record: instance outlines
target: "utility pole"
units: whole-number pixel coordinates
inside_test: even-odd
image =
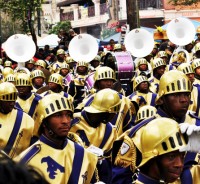
[[[139,0],[126,0],[127,14],[127,24],[129,24],[130,30],[137,28],[141,27],[140,26],[139,15]]]
[[[2,23],[1,12],[1,8],[0,10],[0,58],[2,58]]]

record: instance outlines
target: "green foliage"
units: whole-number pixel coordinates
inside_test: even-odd
[[[200,3],[200,0],[169,0],[169,3],[172,3],[174,5],[189,5],[187,6],[198,3],[199,1]]]
[[[101,39],[103,40],[115,34],[116,34],[116,28],[111,28],[107,29],[104,29],[101,33]]]
[[[29,29],[33,29],[30,27],[33,26],[34,17],[36,16],[36,12],[37,10],[41,10],[41,4],[43,0],[0,0],[0,8],[3,13],[7,15],[12,22],[18,26],[20,26],[22,31],[25,32],[32,31]]]
[[[54,27],[53,25],[53,27],[49,32],[49,34],[57,34],[58,36],[58,34],[61,29],[67,32],[69,31],[70,28],[71,30],[71,22],[67,20],[65,21],[58,22]]]

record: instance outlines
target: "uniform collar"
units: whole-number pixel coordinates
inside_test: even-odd
[[[58,149],[60,149],[60,147],[54,142],[49,139],[43,134],[42,134],[39,139],[40,141],[48,145],[53,148]],[[66,146],[68,142],[66,137],[64,144],[63,143],[63,148],[62,149],[66,147]]]
[[[137,180],[145,184],[160,184],[165,182],[161,182],[157,180],[155,180],[145,175],[140,172],[139,172]]]

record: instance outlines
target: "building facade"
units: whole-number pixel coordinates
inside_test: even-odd
[[[111,15],[109,12],[111,6],[117,18],[117,23],[113,24],[113,26],[126,24],[127,15],[126,0],[63,0],[48,0],[47,3],[43,5],[44,16],[52,25],[59,21],[70,20],[73,28],[79,33],[87,33],[92,35],[100,39],[102,30],[108,28],[107,22]],[[200,3],[190,6],[174,6],[168,3],[168,0],[139,0],[138,2],[140,22],[140,25],[146,27],[155,28],[155,26],[161,26],[166,23],[173,19],[178,17],[183,16],[190,18],[194,20],[200,21]]]

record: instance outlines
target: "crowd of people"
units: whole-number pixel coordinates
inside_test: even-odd
[[[58,47],[52,49],[47,45],[43,48],[39,48],[33,58],[26,62],[24,67],[19,67],[4,52],[4,58],[0,58],[0,147],[1,151],[0,158],[0,183],[26,183],[75,184],[126,184],[150,184],[167,183],[196,184],[200,183],[200,142],[200,33],[197,32],[197,39],[186,45],[181,49],[170,40],[156,40],[152,51],[149,55],[139,58],[131,57],[132,65],[123,61],[127,66],[122,69],[118,58],[129,58],[125,45],[110,41],[109,50],[100,47],[96,56],[90,61],[75,61],[68,51],[68,44],[77,34],[70,29],[70,37],[66,37],[62,29],[59,35],[61,39]]]

